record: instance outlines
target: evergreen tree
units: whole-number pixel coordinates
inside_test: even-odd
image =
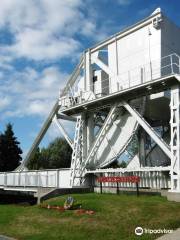
[[[0,134],[0,171],[4,171],[4,162],[5,164],[4,155],[4,151],[3,151],[5,146],[4,141],[4,135],[2,134]]]
[[[1,136],[2,140],[2,147],[3,147],[2,151],[3,163],[3,167],[2,171],[11,171],[15,169],[19,165],[22,158],[21,156],[22,152],[21,148],[19,146],[20,143],[18,142],[16,137],[14,135],[13,129],[11,123],[7,124],[4,134]]]

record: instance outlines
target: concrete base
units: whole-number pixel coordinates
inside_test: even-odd
[[[167,196],[166,194],[167,198],[167,200],[171,201],[180,202],[180,192],[167,192]]]
[[[161,190],[161,196],[163,197],[167,197],[168,191],[169,190]]]
[[[80,193],[86,193],[93,192],[94,190],[93,188],[89,187],[83,187],[65,188],[57,188],[59,189],[53,188],[49,188],[40,188],[26,189],[12,188],[5,190],[1,190],[0,188],[0,195],[10,196],[25,197],[30,197],[36,201],[36,199],[38,204],[47,199],[58,196],[67,194]]]
[[[74,188],[66,188],[52,189],[50,192],[48,189],[47,193],[44,188],[44,190],[38,189],[39,193],[37,193],[37,202],[39,205],[42,201],[55,197],[67,194],[80,193],[86,193],[93,192],[93,189],[89,187],[76,187]]]

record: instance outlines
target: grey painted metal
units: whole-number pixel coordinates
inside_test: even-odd
[[[80,59],[80,61],[78,65],[76,67],[69,79],[65,87],[60,94],[60,96],[64,96],[64,94],[66,94],[70,86],[71,87],[73,85],[79,75],[84,62],[84,59],[83,54]]]
[[[94,60],[92,62],[96,64],[105,72],[110,75],[110,74],[113,75],[114,75],[114,74],[108,66],[109,65],[107,65],[103,62],[102,61],[102,60],[98,58],[98,54],[100,52],[97,52],[97,53],[92,59]]]
[[[180,89],[179,85],[175,85],[177,86],[172,87],[171,92],[171,100],[170,104],[171,116],[170,124],[171,128],[171,144],[170,142],[171,148],[171,191],[176,191],[180,192],[180,109],[179,111],[180,105]]]
[[[121,98],[124,100],[132,100],[132,99],[152,94],[170,89],[172,86],[177,84],[180,82],[180,78],[178,74],[170,74],[167,76],[163,77],[140,84],[137,85],[108,95],[103,97],[91,100],[90,101],[75,105],[66,109],[61,109],[61,113],[69,115],[73,114],[77,114],[86,110],[92,111],[98,108],[100,109],[102,107],[110,105],[115,101],[116,101]]]
[[[80,179],[80,175],[79,173],[81,168],[82,160],[83,152],[82,154],[83,148],[83,126],[84,122],[82,118],[82,116],[78,116],[77,119],[75,131],[74,141],[73,146],[72,158],[71,163],[71,173],[69,181],[70,181],[70,186],[74,186],[76,185],[75,180],[75,178],[79,180]],[[78,180],[78,184],[80,184],[79,182]]]
[[[146,121],[138,112],[127,103],[124,103],[124,107],[128,110],[131,115],[135,117],[137,121],[150,136],[158,145],[164,152],[170,159],[171,157],[171,153],[170,148],[163,139],[159,137],[159,136],[155,131]]]
[[[55,169],[53,170],[42,170],[34,171],[16,172],[0,173],[0,189],[11,191],[19,191],[32,192],[36,193],[38,190],[38,188],[72,188],[67,180],[69,180],[71,173],[71,169]],[[116,169],[99,169],[92,171],[86,171],[86,175],[94,173],[93,174],[97,175],[101,173],[105,174],[105,176],[122,176],[130,173],[133,175],[137,175],[141,177],[141,187],[160,189],[158,188],[164,188],[168,189],[170,186],[170,179],[168,180],[162,172],[169,172],[171,167],[155,167],[151,168],[145,167],[147,168],[126,169],[122,168]],[[6,186],[4,183],[6,177]]]
[[[170,171],[171,169],[171,167],[170,166],[164,167],[165,166],[162,166],[158,167],[140,167],[135,169],[133,168],[129,169],[131,168],[114,168],[116,169],[112,168],[101,169],[91,170],[86,170],[86,174],[95,173],[119,173],[119,172],[123,173],[135,171],[146,172],[150,171],[152,172],[157,171],[161,172],[166,171]]]
[[[175,139],[175,132],[179,131],[179,109],[178,107],[176,117],[176,122],[171,123],[171,128],[176,124],[176,130],[171,130],[171,151],[169,146],[158,135],[141,114],[142,106],[140,106],[140,114],[136,110],[136,106],[128,104],[130,101],[148,95],[171,89],[175,85],[179,85],[180,77],[180,59],[178,55],[172,51],[180,52],[179,46],[180,32],[177,31],[177,37],[169,40],[169,36],[165,33],[170,24],[159,8],[152,15],[122,32],[116,34],[108,39],[89,49],[84,52],[78,64],[60,95],[60,99],[55,105],[49,116],[22,164],[19,169],[23,170],[51,123],[55,116],[61,119],[73,121],[75,116],[78,116],[75,131],[75,136],[73,144],[61,125],[58,124],[66,139],[73,148],[71,167],[69,171],[64,174],[61,170],[56,171],[32,172],[8,173],[0,174],[0,182],[2,186],[8,188],[13,184],[13,187],[26,187],[34,185],[39,186],[43,183],[43,185],[49,185],[55,187],[61,187],[61,181],[63,174],[70,187],[78,185],[82,187],[82,176],[84,178],[88,168],[93,170],[93,167],[104,167],[103,164],[110,163],[112,159],[108,160],[102,157],[102,162],[98,166],[98,159],[95,157],[98,151],[104,153],[101,148],[106,148],[104,140],[110,145],[109,151],[113,153],[111,157],[117,155],[117,146],[121,140],[120,152],[124,152],[132,136],[129,136],[128,142],[124,134],[133,135],[137,129],[138,123],[142,127],[172,161],[171,164],[178,163],[171,166],[171,176],[172,184],[179,181],[179,160],[177,161],[177,154],[179,157],[179,150],[175,152],[172,143]],[[169,181],[164,177],[163,171],[169,172],[169,168],[164,167],[160,168],[141,168],[137,164],[132,165],[135,169],[119,169],[112,172],[104,170],[104,174],[122,175],[130,172],[142,178],[141,187],[153,187],[160,188],[162,187],[169,188]],[[123,131],[118,131],[115,136],[109,126],[115,124],[114,119],[119,103],[123,103],[127,115],[121,126]],[[95,134],[94,116],[101,108],[107,117],[103,121],[99,133]],[[174,49],[169,50],[162,41],[166,38],[168,46],[173,43]],[[101,58],[102,50],[108,53],[105,61]],[[174,119],[173,111],[175,106],[173,104],[171,115]],[[134,123],[127,120],[131,117],[134,119]],[[118,118],[123,120],[123,115],[119,114]],[[180,190],[180,185],[178,182],[176,190]],[[126,48],[126,39],[130,47]],[[96,169],[94,173],[96,174],[101,173]],[[134,46],[135,41],[141,44]],[[179,147],[179,132],[177,141]],[[179,97],[176,101],[178,106],[179,102]],[[174,100],[177,96],[171,95]],[[124,123],[127,128],[122,128]],[[133,159],[138,160],[135,156]],[[164,24],[161,25],[162,20]]]
[[[100,144],[101,144],[105,134],[108,130],[112,123],[116,115],[116,112],[118,105],[116,102],[112,107],[103,125],[98,134],[98,135],[93,143],[86,160],[82,163],[81,176],[83,176],[85,169],[85,167],[86,169],[88,164],[95,155],[97,151]]]
[[[72,149],[73,149],[73,143],[71,139],[68,135],[63,126],[57,118],[57,116],[55,115],[53,120],[62,134]]]
[[[76,122],[77,118],[76,120],[76,117],[69,116],[62,114],[57,113],[56,115],[57,119],[60,119],[70,121]]]
[[[22,172],[16,171],[12,172],[0,173],[0,188],[6,190],[24,191],[36,192],[37,191],[37,187],[62,188],[70,188],[69,181],[66,180],[71,178],[70,177],[71,169],[54,169],[50,170],[48,169],[46,170],[41,170],[21,171]]]
[[[146,168],[126,169],[104,169],[93,171],[91,171],[91,175],[92,173],[97,177],[102,176],[109,177],[126,176],[130,175],[139,176],[140,178],[140,182],[139,187],[142,188],[148,188],[152,189],[150,191],[156,190],[159,189],[167,189],[167,191],[170,187],[170,176],[168,179],[166,176],[167,173],[169,173],[170,169],[166,167],[166,169],[164,166],[164,170],[161,166],[161,168],[155,167],[157,168]],[[135,186],[134,184],[125,182],[123,183],[119,183],[119,187],[122,188],[134,188]],[[103,185],[107,191],[113,187],[116,187],[116,183],[103,183]],[[98,182],[95,177],[95,185],[96,187],[100,187],[100,186],[99,182]],[[87,172],[87,175],[90,174],[90,172]]]
[[[56,102],[49,115],[43,125],[39,133],[33,143],[25,158],[21,164],[17,169],[20,171],[22,171],[26,166],[28,162],[34,154],[38,146],[48,129],[55,115],[58,111],[60,107],[59,105],[59,101],[56,101]]]
[[[129,27],[122,31],[117,33],[109,38],[97,44],[91,48],[90,49],[92,53],[102,49],[103,48],[112,43],[117,41],[119,39],[126,36],[131,33],[136,31],[141,28],[148,25],[152,22],[152,19],[158,16],[161,16],[161,11],[157,11],[157,12],[142,20],[132,26]]]
[[[117,159],[124,153],[125,153],[132,139],[137,132],[138,130],[139,125],[135,118],[133,117],[127,112],[122,108],[117,112],[117,116],[113,122],[112,120],[112,125],[105,135],[99,150],[98,149],[97,156],[99,152],[101,153],[99,157],[95,157],[93,160],[94,166],[96,168],[104,168],[110,165],[113,161]],[[146,98],[142,98],[136,101],[136,107],[140,109],[140,113],[144,115],[146,103]],[[105,142],[108,142],[108,144],[104,149],[103,153],[102,154],[100,150],[105,144]],[[114,144],[114,139],[116,139],[116,141]],[[110,151],[108,147],[108,145],[110,147]]]

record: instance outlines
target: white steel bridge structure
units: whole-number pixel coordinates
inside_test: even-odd
[[[2,189],[42,187],[67,188],[86,186],[92,181],[92,175],[103,174],[107,176],[137,175],[141,177],[140,187],[156,189],[169,189],[173,192],[180,192],[180,133],[179,126],[180,120],[179,116],[180,90],[179,86],[180,78],[180,29],[163,14],[160,9],[156,9],[152,15],[132,26],[89,49],[85,50],[80,59],[79,63],[75,69],[34,142],[26,157],[18,169],[13,172],[0,174],[0,185]],[[24,170],[26,166],[49,127],[53,120],[72,148],[72,160],[70,169],[31,171]],[[111,164],[116,160],[124,156],[136,135],[138,150],[130,159],[126,168],[110,168]],[[63,126],[61,120],[73,121],[76,125],[73,141]],[[121,187],[129,187],[128,183],[122,183]]]

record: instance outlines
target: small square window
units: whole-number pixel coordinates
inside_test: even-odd
[[[93,82],[96,82],[98,80],[97,76],[93,76]]]

